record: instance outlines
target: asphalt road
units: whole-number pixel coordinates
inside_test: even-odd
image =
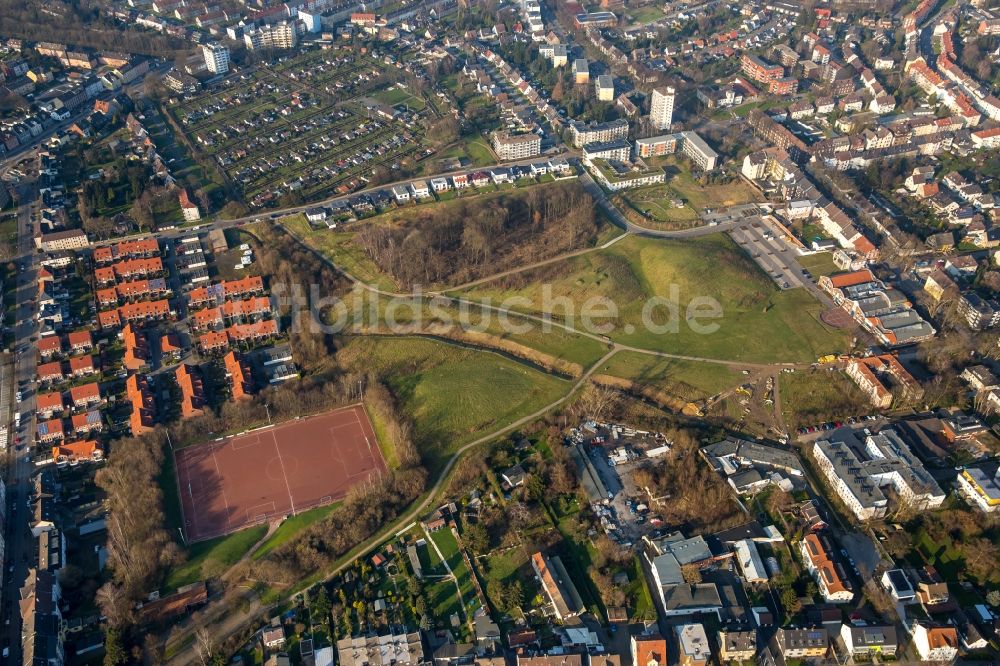
[[[3,589],[2,593],[5,624],[3,631],[3,646],[10,648],[10,663],[20,663],[20,639],[21,623],[17,603],[18,590],[25,580],[28,568],[35,560],[35,542],[28,528],[29,514],[26,504],[32,492],[31,478],[33,467],[28,450],[35,427],[34,408],[35,404],[34,383],[36,356],[30,339],[38,333],[31,300],[35,290],[37,263],[30,226],[32,212],[37,205],[35,184],[22,183],[17,187],[22,204],[18,212],[18,255],[27,262],[27,267],[18,270],[17,305],[13,352],[14,378],[16,387],[24,386],[22,401],[13,408],[23,413],[20,425],[16,430],[11,422],[9,444],[7,451],[7,525],[5,537],[6,553]],[[23,450],[17,451],[16,440],[20,436],[26,443]]]

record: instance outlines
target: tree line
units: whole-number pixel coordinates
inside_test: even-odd
[[[501,195],[488,200],[462,201],[450,206],[436,206],[427,211],[415,211],[412,219],[398,226],[369,223],[357,233],[355,240],[369,258],[408,288],[418,284],[458,283],[479,278],[519,264],[542,260],[595,242],[598,229],[593,200],[578,183],[572,182]]]

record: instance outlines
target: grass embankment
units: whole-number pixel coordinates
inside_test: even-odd
[[[544,312],[545,304],[568,298],[578,316],[587,300],[599,296],[614,302],[618,316],[594,321],[612,325],[607,334],[615,341],[641,348],[698,357],[751,362],[810,362],[820,355],[846,349],[849,343],[848,334],[828,327],[819,320],[821,305],[805,289],[781,291],[729,237],[719,234],[685,241],[629,237],[605,250],[575,257],[523,274],[514,289],[502,281],[476,286],[466,293],[473,298],[491,298],[494,304],[516,296],[528,302],[511,301],[512,308],[534,313]],[[712,299],[722,308],[719,318],[700,318],[700,324],[717,326],[713,333],[697,332],[687,321],[687,309],[696,297],[695,304]],[[664,301],[677,303],[677,317]],[[659,329],[644,324],[644,307],[648,314],[647,320]]]
[[[185,551],[187,558],[186,562],[172,570],[166,580],[165,587],[170,591],[187,584],[219,575],[240,560],[250,549],[253,545],[263,538],[267,531],[267,525],[258,525],[227,536],[197,543],[187,547]]]
[[[401,403],[402,409],[414,422],[414,440],[433,477],[439,473],[450,456],[462,445],[490,431],[498,429],[540,409],[566,394],[572,387],[571,383],[495,353],[474,350],[432,340],[410,337],[362,337],[352,339],[339,354],[346,365],[356,364],[384,376]]]
[[[717,394],[740,383],[743,375],[726,365],[657,357],[635,352],[619,352],[597,369],[597,373],[618,377],[632,381],[638,385],[656,390],[685,401],[703,399]]]

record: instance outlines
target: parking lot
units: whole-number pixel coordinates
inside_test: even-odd
[[[764,222],[758,219],[749,224],[731,230],[730,234],[733,238],[773,280],[782,289],[792,289],[806,286],[808,280],[797,262],[797,252]]]
[[[266,206],[291,193],[304,198],[319,197],[337,192],[346,193],[363,185],[377,169],[398,170],[405,159],[419,159],[429,152],[423,144],[422,100],[413,97],[410,103],[393,106],[379,99],[396,100],[400,75],[397,68],[371,56],[352,53],[307,52],[270,68],[263,67],[223,81],[218,86],[183,100],[176,100],[170,110],[193,144],[216,161],[232,181],[241,184],[245,200],[253,206]]]

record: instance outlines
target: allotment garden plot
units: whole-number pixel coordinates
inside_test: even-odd
[[[242,188],[244,200],[253,207],[265,206],[287,195],[299,195],[303,200],[357,189],[377,168],[397,169],[401,161],[422,152],[422,125],[413,111],[395,109],[379,102],[376,96],[397,89],[395,70],[379,60],[349,52],[309,52],[269,68],[262,67],[249,74],[228,80],[198,96],[176,104],[171,111],[194,146],[215,160],[231,181]]]

